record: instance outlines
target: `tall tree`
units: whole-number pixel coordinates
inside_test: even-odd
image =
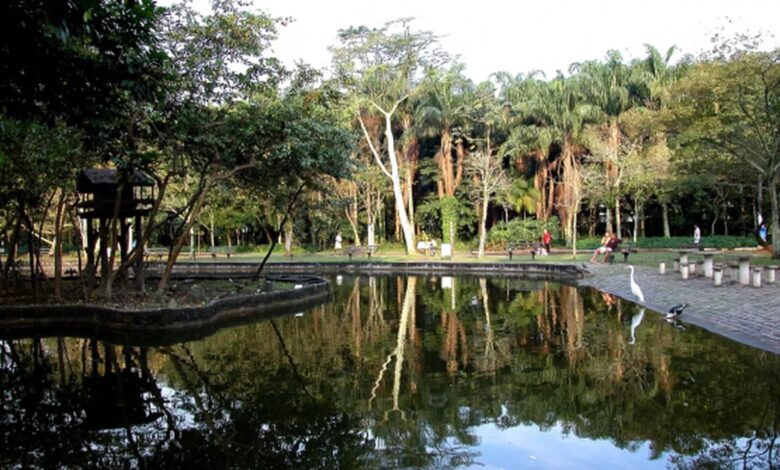
[[[415,234],[413,222],[404,201],[401,166],[398,157],[394,127],[399,109],[417,90],[419,70],[440,60],[435,48],[436,39],[431,32],[411,32],[407,20],[398,20],[385,24],[382,28],[372,29],[362,26],[341,30],[339,34],[340,44],[331,48],[337,74],[342,83],[350,89],[357,100],[356,117],[376,164],[388,178],[392,185],[396,212],[403,234],[407,255],[415,252]],[[377,113],[383,122],[383,140],[369,132],[365,119]]]
[[[576,64],[572,67],[578,71],[577,77],[589,101],[600,110],[606,122],[603,139],[606,141],[605,152],[598,157],[604,168],[608,199],[606,200],[607,214],[607,231],[613,231],[611,215],[614,210],[615,232],[621,233],[621,215],[620,206],[621,194],[619,170],[620,149],[624,139],[621,129],[620,122],[621,117],[634,103],[630,92],[632,75],[630,67],[624,63],[620,53],[614,50],[608,52],[606,62],[589,61],[582,64]]]
[[[713,56],[692,67],[684,78],[677,83],[674,90],[678,99],[672,107],[670,125],[679,131],[675,141],[678,146],[699,145],[703,150],[710,149],[729,156],[738,167],[722,170],[730,172],[732,180],[743,170],[748,170],[747,184],[754,183],[759,175],[766,184],[764,189],[768,193],[770,202],[770,219],[773,257],[780,257],[780,202],[778,198],[778,186],[780,182],[780,48],[767,52],[757,52],[738,48],[727,55]],[[724,44],[723,49],[730,45]]]

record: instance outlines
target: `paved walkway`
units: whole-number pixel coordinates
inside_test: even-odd
[[[635,279],[643,291],[645,302],[641,304],[655,311],[666,313],[671,306],[681,303],[690,304],[678,320],[682,322],[697,325],[715,333],[758,348],[780,354],[780,283],[763,285],[759,288],[732,283],[725,271],[723,286],[715,287],[711,279],[700,276],[683,281],[680,274],[668,271],[664,276],[652,268],[637,266]],[[578,284],[593,287],[632,301],[638,300],[631,294],[628,267],[623,263],[610,265],[585,263],[584,268],[594,275],[588,275]]]

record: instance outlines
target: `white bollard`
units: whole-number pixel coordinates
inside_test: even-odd
[[[662,275],[664,275],[666,271],[666,267],[665,262],[660,262],[659,265],[659,273]]]
[[[774,284],[776,281],[776,271],[778,267],[779,266],[769,265],[771,266],[766,266],[766,280],[767,284]]]
[[[729,278],[731,283],[736,283],[740,280],[738,278],[739,272],[739,266],[735,264],[730,264],[729,267]]]
[[[748,257],[739,257],[739,281],[741,285],[750,285],[750,266]]]
[[[689,274],[691,277],[695,276],[696,272],[696,263],[694,262],[689,262],[688,264]]]
[[[679,262],[679,258],[675,258],[673,261],[673,267],[672,271],[677,272],[680,270]]]
[[[751,279],[753,288],[754,287],[761,287],[761,277],[762,269],[759,267],[754,267],[752,270],[752,279]]]
[[[680,271],[683,280],[687,280],[689,277],[689,267],[688,263],[681,263],[680,266]]]
[[[703,257],[704,257],[703,266],[704,276],[708,278],[713,278],[713,262],[714,254],[704,254]]]
[[[714,286],[722,286],[723,270],[721,267],[716,267],[714,268],[713,269],[713,278]]]

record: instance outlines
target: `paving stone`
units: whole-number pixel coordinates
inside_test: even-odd
[[[585,268],[590,274],[580,281],[580,285],[592,287],[640,304],[661,314],[665,314],[671,306],[681,303],[689,304],[679,321],[702,327],[712,332],[758,348],[780,354],[780,284],[764,285],[760,288],[725,282],[721,287],[715,287],[710,278],[696,277],[685,280],[675,273],[659,274],[655,268],[636,266],[635,280],[641,286],[645,299],[644,303],[637,302],[630,290],[629,271],[626,265],[585,264]]]

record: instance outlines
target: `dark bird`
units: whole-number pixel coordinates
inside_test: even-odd
[[[688,306],[688,304],[682,303],[671,307],[665,317],[667,319],[673,319],[677,317],[682,314],[684,309]]]

